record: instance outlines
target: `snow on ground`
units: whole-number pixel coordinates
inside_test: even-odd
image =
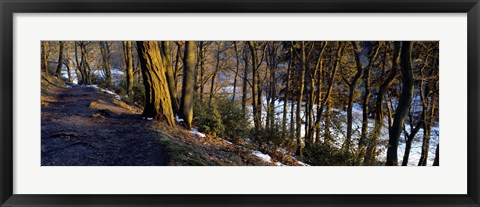
[[[111,91],[107,89],[103,89],[102,87],[101,91],[111,95],[115,95],[113,96],[118,100],[122,100],[121,96],[112,91]]]
[[[182,119],[177,115],[175,115],[175,121],[178,123],[184,122],[184,119]]]
[[[254,150],[253,149],[252,154],[256,156],[265,162],[270,163],[272,163],[271,158],[270,156],[259,151]]]
[[[99,86],[97,85],[85,85],[81,87],[87,87],[92,88],[99,89]]]
[[[225,139],[219,138],[221,140],[225,143],[231,145],[233,145],[233,143]]]
[[[330,132],[335,139],[333,141],[333,145],[339,148],[342,146],[346,136],[346,127],[347,112],[343,110],[332,108],[332,116],[340,120],[344,119],[346,121],[336,125],[332,122]],[[352,111],[353,112],[352,139],[352,143],[356,146],[359,140],[361,131],[363,110],[361,105],[357,103],[354,103]],[[408,165],[411,166],[416,166],[420,159],[423,133],[423,129],[420,129],[416,136],[411,148]],[[377,152],[379,153],[377,157],[380,161],[385,161],[387,149],[386,144],[389,138],[388,127],[388,117],[386,117],[381,132],[379,143],[377,146]],[[427,165],[431,166],[435,157],[436,144],[439,143],[439,127],[432,127],[428,156]],[[275,101],[275,106],[274,111],[276,120],[282,120],[283,116],[283,106],[285,102],[279,99]],[[405,150],[404,132],[402,133],[400,138],[398,150],[398,162],[402,163]],[[305,113],[305,103],[302,103],[302,111],[299,113],[302,120],[301,129],[301,136],[305,137],[305,126],[304,122],[307,118]],[[265,121],[267,101],[265,96],[263,97],[262,110],[262,121]],[[290,117],[292,101],[287,101],[287,126],[291,123]],[[368,127],[370,132],[373,130],[375,119],[369,119]],[[314,118],[316,115],[316,106],[314,106],[313,110]],[[253,125],[253,118],[250,113],[250,121]],[[226,92],[232,91],[233,87],[226,89]],[[406,125],[407,131],[411,131],[409,125]],[[249,105],[248,108],[251,112],[253,106]],[[295,111],[297,107],[295,102]],[[413,101],[417,101],[418,97]],[[325,126],[323,122],[321,126]]]
[[[206,137],[206,135],[200,132],[195,128],[191,128],[191,131],[190,132],[196,136],[198,137],[202,137],[202,138]]]

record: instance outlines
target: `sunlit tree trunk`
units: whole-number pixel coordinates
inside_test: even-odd
[[[47,41],[43,41],[41,42],[42,58],[41,57],[42,65],[42,70],[48,75],[49,75],[48,66],[49,53],[48,50],[49,45]]]
[[[166,76],[169,90],[172,104],[172,109],[175,115],[178,113],[179,108],[177,100],[177,94],[176,81],[172,65],[170,61],[171,60],[170,43],[169,41],[162,41],[161,44],[162,57],[164,64],[164,65],[166,72]],[[184,61],[184,66],[185,66],[185,62]],[[185,71],[185,67],[184,68],[184,73]],[[193,57],[195,57],[194,54]]]
[[[322,61],[323,54],[328,43],[327,42],[323,42],[318,56],[317,59],[314,71],[311,75],[310,87],[311,87],[310,95],[309,114],[309,123],[308,138],[311,142],[313,145],[314,141],[318,141],[319,137],[318,136],[316,140],[314,140],[316,129],[315,130],[316,120],[314,123],[313,116],[313,105],[316,100],[317,106],[317,111],[318,111],[320,107],[321,97],[321,85],[322,87],[321,75],[323,68],[323,59]],[[315,87],[317,87],[317,90],[315,91]],[[315,92],[318,92],[316,94],[316,98],[315,96]],[[318,119],[321,117],[315,117]]]
[[[145,89],[145,97],[146,97],[144,110],[142,114],[146,119],[152,118],[159,119],[164,121],[171,126],[175,126],[173,111],[171,105],[171,101],[167,83],[163,61],[161,58],[160,50],[156,41],[137,41],[137,49],[140,61]]]
[[[183,81],[182,88],[181,109],[181,113],[185,123],[188,129],[192,128],[193,110],[193,95],[194,89],[195,67],[195,54],[196,42],[192,41],[186,41],[185,45],[184,64]]]
[[[340,64],[340,60],[342,59],[345,45],[344,44],[343,46],[341,42],[338,42],[338,47],[336,51],[335,61],[334,61],[331,73],[330,74],[329,81],[326,93],[322,100],[320,95],[318,96],[319,100],[316,102],[320,102],[320,107],[317,111],[317,117],[315,125],[316,130],[317,144],[320,144],[320,131],[321,131],[320,127],[321,121],[323,114],[324,109],[328,101],[329,101],[333,86],[335,77],[336,74]],[[325,144],[328,145],[330,144],[330,140],[325,139]],[[327,127],[325,127],[325,130],[327,130]],[[321,88],[321,86],[318,87]]]

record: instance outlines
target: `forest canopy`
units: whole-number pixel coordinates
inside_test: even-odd
[[[344,166],[413,165],[418,166],[439,165],[439,41],[41,41],[42,101],[42,165],[283,165]],[[63,145],[62,152],[47,151],[43,148],[54,148]],[[65,155],[73,150],[81,155],[74,157]],[[123,137],[117,142],[109,143],[116,137]],[[92,122],[95,127],[87,128]],[[131,147],[135,149],[125,154]]]

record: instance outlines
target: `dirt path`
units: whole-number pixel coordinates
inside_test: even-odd
[[[90,87],[73,86],[69,88],[53,86],[42,96],[41,121],[41,160],[42,166],[133,166],[168,165],[169,158],[164,146],[157,141],[159,134],[148,127],[138,114],[138,109],[132,108],[122,102],[116,101],[112,95],[103,94],[94,88]]]

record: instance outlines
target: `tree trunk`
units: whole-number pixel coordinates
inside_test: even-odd
[[[427,111],[424,117],[424,131],[422,143],[422,147],[421,156],[419,161],[418,166],[427,166],[429,148],[430,146],[430,140],[432,124],[435,114],[435,104],[436,94],[434,93],[430,95],[430,99],[431,100],[427,101],[428,99],[423,97],[421,98],[425,100],[423,106],[423,110]],[[426,92],[429,91],[427,86],[426,85],[425,90]]]
[[[413,78],[413,73],[411,63],[411,54],[412,42],[408,41],[403,41],[402,43],[401,56],[400,54],[401,62],[400,60],[402,75],[402,90],[395,113],[394,118],[393,124],[389,133],[389,139],[387,153],[387,157],[386,166],[394,166],[398,165],[398,159],[397,154],[399,138],[403,127],[404,123],[405,116],[409,107],[411,103],[413,92],[414,87]]]
[[[296,126],[297,130],[296,133],[297,145],[297,149],[296,154],[302,156],[303,154],[303,149],[305,146],[305,144],[301,136],[301,128],[302,120],[300,116],[301,111],[302,109],[302,105],[304,89],[305,74],[306,68],[306,61],[305,48],[305,44],[303,40],[301,43],[301,59],[300,57],[301,64],[302,69],[301,67],[299,88],[298,94],[299,93],[297,101],[296,118]]]
[[[204,90],[204,66],[205,58],[204,45],[204,41],[200,41],[199,49],[200,57],[200,92],[199,96],[200,100],[203,100]]]
[[[43,41],[41,42],[42,58],[42,71],[43,69],[47,76],[48,74],[49,76],[48,65],[48,57],[49,59],[48,50],[48,43],[47,41]]]
[[[287,134],[286,135],[287,125],[287,104],[289,100],[290,86],[291,73],[292,67],[291,68],[292,62],[292,55],[290,55],[290,61],[289,59],[287,70],[286,84],[284,92],[284,101],[283,110],[282,129],[283,137],[286,138]]]
[[[171,126],[175,126],[173,111],[171,105],[171,100],[166,78],[164,65],[160,54],[160,50],[156,41],[137,41],[137,49],[139,56],[145,89],[145,96],[146,98],[144,110],[142,115],[148,119],[150,118],[161,119]]]
[[[108,43],[109,42],[101,41],[99,42],[102,56],[102,58],[104,65],[104,69],[106,78],[105,80],[105,84],[107,88],[110,87],[112,78],[111,77],[111,72],[110,53],[110,49]]]
[[[375,48],[373,54],[369,57],[369,61],[368,65],[363,71],[364,89],[365,91],[363,100],[362,113],[362,123],[361,134],[359,142],[358,147],[357,163],[361,164],[365,155],[366,148],[366,144],[368,137],[368,121],[369,105],[371,96],[370,89],[370,72],[373,66],[379,51],[380,47],[380,43],[378,43],[378,44]],[[360,54],[356,54],[357,56]],[[369,48],[372,49],[372,47]]]
[[[210,91],[209,96],[209,103],[212,104],[212,101],[215,94],[214,93],[214,89],[216,76],[218,72],[220,65],[220,56],[221,52],[220,50],[221,46],[221,42],[218,42],[217,48],[216,59],[216,65],[212,76],[211,83]]]
[[[329,101],[330,95],[332,91],[334,81],[336,73],[340,64],[340,61],[343,56],[343,51],[345,46],[340,42],[338,42],[338,46],[336,54],[334,63],[329,79],[329,84],[324,98],[322,99],[320,94],[319,93],[317,102],[320,102],[320,106],[317,110],[317,118],[315,123],[317,142],[317,144],[320,144],[320,130],[321,132],[320,126],[324,108],[328,101]],[[321,90],[321,84],[317,87]],[[324,143],[328,144],[326,138]],[[325,130],[327,130],[327,128],[325,125]]]
[[[164,66],[166,70],[166,77],[170,94],[171,98],[172,106],[173,113],[176,114],[179,112],[179,108],[177,100],[178,100],[177,95],[176,80],[171,62],[170,63],[171,58],[170,47],[170,42],[168,41],[162,41],[161,44],[162,57],[164,61]],[[184,63],[184,72],[186,71],[185,68],[185,60]],[[195,57],[194,54],[193,57]]]
[[[384,124],[383,99],[386,93],[392,84],[394,80],[397,75],[397,68],[399,56],[400,44],[399,42],[396,42],[395,45],[392,63],[392,68],[386,80],[382,84],[377,95],[376,104],[376,112],[375,119],[374,128],[372,132],[372,138],[368,141],[366,153],[364,158],[363,165],[372,165],[376,158],[376,149],[383,125]],[[387,51],[385,50],[383,59],[386,60]],[[384,63],[383,63],[385,68],[385,61]]]
[[[356,72],[353,78],[350,83],[348,80],[344,79],[348,86],[349,86],[349,90],[347,116],[347,134],[345,142],[343,144],[343,149],[344,153],[350,153],[352,135],[353,133],[352,124],[353,126],[353,100],[355,92],[356,87],[359,79],[360,79],[363,69],[361,64],[360,59],[358,52],[359,48],[358,49],[357,43],[352,41],[351,43],[353,47],[354,53],[354,57],[356,64],[357,71]]]
[[[235,100],[236,92],[237,82],[237,78],[239,71],[239,67],[240,61],[237,46],[237,42],[235,41],[233,41],[235,53],[236,61],[236,70],[234,78],[233,88],[232,97],[232,102],[236,101]]]
[[[64,43],[61,41],[59,41],[59,51],[58,62],[55,75],[58,78],[60,78],[61,74],[61,70],[63,65],[63,59],[64,47]]]
[[[402,166],[407,166],[409,158],[410,153],[413,140],[413,137],[412,139],[408,138],[406,142],[405,151],[402,162]],[[405,135],[403,136],[408,136],[406,135]]]
[[[195,67],[195,53],[196,43],[193,41],[186,41],[185,47],[184,62],[184,68],[182,89],[181,108],[181,113],[185,123],[188,129],[192,128],[193,110],[193,95],[194,89]]]
[[[133,98],[133,84],[134,80],[133,67],[133,56],[132,45],[132,41],[125,41],[123,42],[124,48],[125,61],[126,69],[126,87],[127,95],[131,98]]]
[[[439,166],[439,144],[437,144],[436,149],[435,158],[433,164],[433,166]]]
[[[244,63],[245,61],[244,70],[243,82],[242,95],[242,111],[245,116],[246,114],[246,106],[248,91],[247,92],[248,76],[248,67],[249,63],[247,51],[248,50],[244,49]]]
[[[73,80],[71,73],[70,61],[71,57],[70,54],[71,50],[70,52],[71,47],[69,43],[68,45],[68,42],[65,42],[66,46],[66,61],[65,59],[64,63],[67,69],[68,81],[70,83],[74,82],[73,81],[72,78]]]
[[[260,93],[258,83],[258,73],[259,73],[257,69],[257,59],[256,44],[252,41],[248,41],[248,43],[252,58],[252,83],[253,81],[252,88],[252,106],[253,110],[254,124],[255,132],[259,133],[261,126],[261,108],[258,106],[261,105],[261,102],[257,102],[256,95]]]

